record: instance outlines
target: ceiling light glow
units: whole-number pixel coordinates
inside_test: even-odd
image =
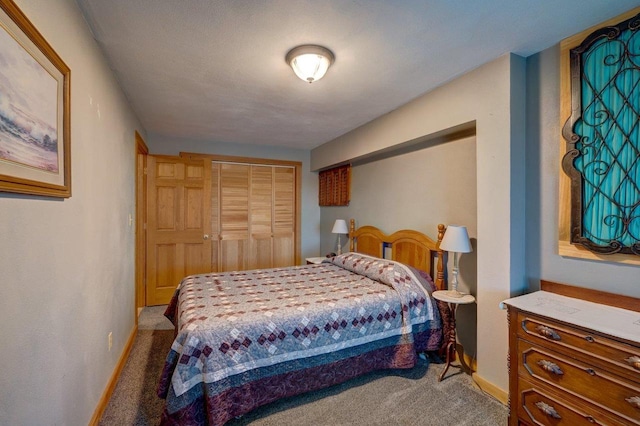
[[[334,61],[335,57],[331,51],[321,46],[313,45],[302,45],[294,48],[287,53],[286,57],[286,61],[291,67],[297,76],[304,81],[311,83],[321,79],[325,74],[330,66]]]

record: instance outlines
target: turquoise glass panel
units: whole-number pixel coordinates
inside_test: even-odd
[[[581,118],[575,122],[574,131],[580,139],[576,146],[580,154],[574,161],[574,166],[582,175],[582,236],[599,245],[606,245],[616,240],[627,248],[640,240],[640,36],[637,31],[625,30],[614,41],[603,37],[593,44],[590,49],[582,53],[581,101],[582,105]]]

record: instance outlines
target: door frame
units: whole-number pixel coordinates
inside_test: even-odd
[[[135,215],[136,219],[135,236],[135,293],[136,325],[139,313],[146,305],[146,263],[147,259],[146,246],[146,220],[147,188],[146,184],[147,162],[147,157],[149,150],[142,136],[135,130]]]

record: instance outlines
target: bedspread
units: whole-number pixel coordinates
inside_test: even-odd
[[[429,294],[432,289],[431,284],[410,268],[395,262],[348,252],[317,265],[188,276],[180,284],[166,313],[176,326],[176,337],[166,361],[158,389],[158,395],[166,399],[162,424],[223,424],[230,419],[276,399],[339,383],[361,374],[380,368],[409,368],[415,365],[418,351],[438,349],[442,338],[440,314]]]

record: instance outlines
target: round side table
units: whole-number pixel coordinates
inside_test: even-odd
[[[447,303],[452,314],[453,330],[446,345],[446,364],[444,369],[437,380],[442,381],[452,362],[455,357],[457,340],[456,323],[456,311],[458,306],[464,304],[470,304],[475,302],[475,297],[469,294],[463,294],[460,296],[454,296],[451,291],[446,291],[442,290],[433,292],[432,296],[436,299]],[[464,364],[463,355],[460,353],[460,365],[456,365],[452,366],[463,369]]]

